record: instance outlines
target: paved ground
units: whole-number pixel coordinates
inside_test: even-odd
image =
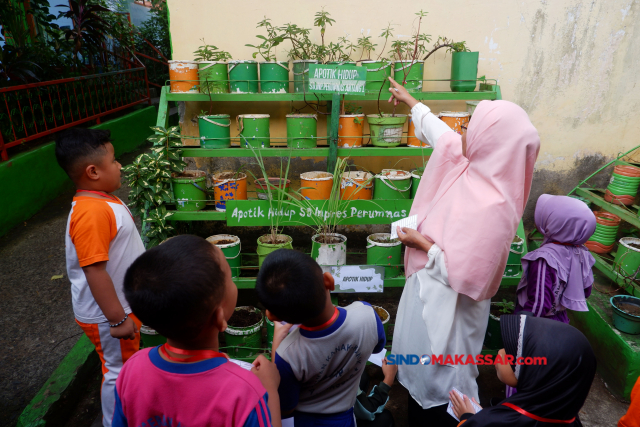
[[[66,275],[64,245],[64,232],[71,199],[73,192],[69,191],[52,202],[41,212],[0,239],[0,350],[0,426],[13,426],[18,416],[77,340],[81,332],[74,320],[71,306],[69,283]],[[584,427],[615,426],[629,405],[619,401],[608,392],[600,377],[596,377],[586,404],[580,414]],[[100,374],[96,374],[84,397],[67,426],[90,426],[98,415],[99,407],[98,395]],[[481,403],[486,406],[490,397],[502,395],[504,390],[492,367],[483,367],[478,380],[481,392]],[[394,414],[398,426],[406,425],[407,392],[397,383],[392,389],[388,406]],[[380,369],[371,367],[372,384],[380,381]],[[137,153],[124,156],[121,160],[123,164],[129,163]],[[126,200],[127,188],[123,186],[116,194]],[[52,276],[64,274],[62,279],[52,280]]]

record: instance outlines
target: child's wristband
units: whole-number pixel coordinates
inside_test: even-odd
[[[124,323],[128,318],[128,314],[125,313],[125,317],[119,322],[115,324],[110,324],[108,325],[112,328],[117,327]]]

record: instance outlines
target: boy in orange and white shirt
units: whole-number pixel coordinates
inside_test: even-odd
[[[95,346],[101,360],[103,376],[101,398],[104,427],[111,427],[115,405],[115,382],[124,362],[140,348],[140,322],[132,313],[123,293],[123,283],[126,270],[145,249],[130,211],[121,200],[110,194],[121,186],[120,175],[121,164],[115,159],[113,146],[110,141],[110,130],[71,129],[58,134],[55,152],[58,162],[76,185],[77,190],[68,219],[65,237],[67,271],[71,285],[74,314],[77,322]]]

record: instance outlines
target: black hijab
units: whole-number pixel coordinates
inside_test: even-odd
[[[521,313],[516,315],[503,315],[500,320],[502,335],[506,353],[515,357],[546,357],[547,365],[526,365],[516,366],[515,371],[518,380],[516,393],[496,406],[484,409],[466,421],[463,427],[486,426],[538,427],[547,426],[582,426],[577,416],[587,397],[596,372],[596,358],[588,341],[582,333],[570,325],[550,319],[538,318]],[[576,417],[572,423],[551,423],[534,419],[536,417],[555,420],[569,420]],[[522,414],[512,407],[502,405],[506,403],[512,405],[534,416],[534,418]]]

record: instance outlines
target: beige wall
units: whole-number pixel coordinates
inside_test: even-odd
[[[243,45],[256,42],[255,34],[262,34],[254,25],[266,15],[276,25],[292,22],[305,27],[312,27],[314,14],[323,4],[337,22],[327,29],[327,40],[335,40],[346,33],[355,41],[362,31],[376,37],[389,21],[396,24],[396,34],[409,35],[416,22],[414,12],[423,9],[430,12],[423,24],[425,32],[434,36],[442,35],[458,40],[465,40],[470,48],[480,52],[479,74],[496,79],[502,88],[503,99],[513,101],[524,107],[540,134],[542,145],[536,168],[560,173],[577,167],[581,159],[605,156],[610,157],[639,143],[640,120],[637,113],[640,96],[640,29],[638,25],[638,1],[618,0],[458,1],[408,0],[397,2],[375,0],[363,1],[253,0],[247,1],[169,0],[172,42],[174,59],[191,59],[201,39],[231,52],[235,59],[249,59],[253,49]],[[274,116],[273,135],[285,136],[282,120],[289,105],[216,105],[216,111],[229,113],[270,112]],[[449,78],[450,58],[441,51],[425,63],[425,79]],[[189,133],[198,133],[190,119],[202,106],[187,106],[185,124]],[[464,109],[464,103],[445,104],[432,101],[432,110]],[[447,90],[448,84],[432,83],[426,85],[425,90]],[[279,59],[286,59],[285,49],[278,49]],[[320,32],[315,28],[311,33],[317,43]]]

